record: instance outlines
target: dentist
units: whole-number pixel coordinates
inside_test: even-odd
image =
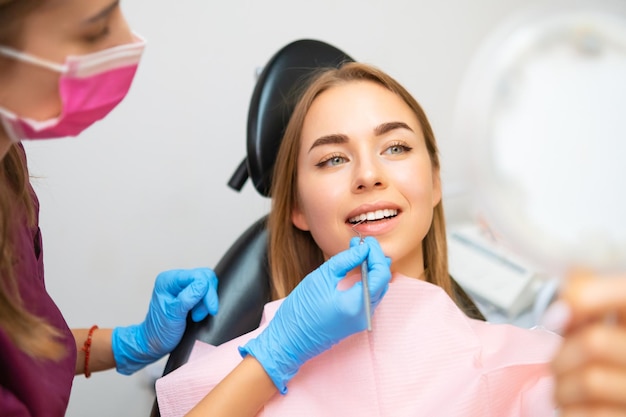
[[[83,374],[88,378],[92,372],[113,368],[125,375],[131,374],[168,353],[177,345],[184,331],[188,312],[197,321],[218,310],[217,279],[212,270],[205,268],[166,271],[157,276],[146,319],[141,324],[104,330],[95,325],[88,329],[70,329],[63,316],[46,290],[43,272],[43,247],[38,222],[38,200],[30,184],[25,152],[21,144],[22,140],[39,140],[78,135],[92,124],[106,116],[125,96],[130,87],[145,45],[142,38],[130,31],[117,0],[0,0],[0,414],[13,417],[32,416],[60,417],[66,413],[74,374]]]

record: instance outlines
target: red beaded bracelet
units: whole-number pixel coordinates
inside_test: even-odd
[[[90,355],[93,332],[99,327],[97,325],[93,325],[89,330],[87,338],[84,343],[83,347],[80,349],[85,353],[84,368],[84,374],[86,378],[90,378],[91,374],[88,367]]]

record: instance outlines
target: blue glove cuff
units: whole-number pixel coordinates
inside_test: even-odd
[[[300,368],[293,369],[293,367],[285,364],[281,367],[281,363],[278,359],[279,355],[261,342],[258,337],[251,340],[242,347],[238,348],[239,352],[242,357],[249,355],[253,356],[263,367],[277,388],[279,392],[283,395],[287,393],[287,388],[286,384],[295,376],[299,369]],[[281,372],[281,369],[287,369],[287,372]]]
[[[115,328],[112,333],[112,349],[116,365],[116,371],[124,375],[130,375],[158,359],[145,354],[140,354],[148,349],[142,349],[137,345],[141,338],[139,335],[139,325],[132,325],[134,326],[120,327]]]

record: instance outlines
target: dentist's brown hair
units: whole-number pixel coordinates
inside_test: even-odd
[[[56,340],[60,333],[44,320],[26,310],[19,296],[18,285],[13,269],[14,259],[12,240],[12,224],[18,215],[25,214],[34,225],[34,205],[28,182],[28,172],[23,148],[17,144],[12,144],[8,152],[0,161],[0,327],[22,351],[33,357],[44,359],[59,359],[65,354],[64,347]],[[0,45],[19,48],[22,22],[26,16],[42,4],[44,0],[0,0]],[[0,78],[13,62],[0,57]]]

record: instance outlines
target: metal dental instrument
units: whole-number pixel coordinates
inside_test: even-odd
[[[361,279],[363,290],[364,304],[367,322],[367,330],[372,332],[371,311],[371,306],[369,288],[368,271],[368,267],[367,260],[364,260],[361,264]],[[353,231],[358,235],[360,240],[358,244],[363,244],[364,238],[359,231],[354,228],[366,220],[361,220],[352,226]]]

